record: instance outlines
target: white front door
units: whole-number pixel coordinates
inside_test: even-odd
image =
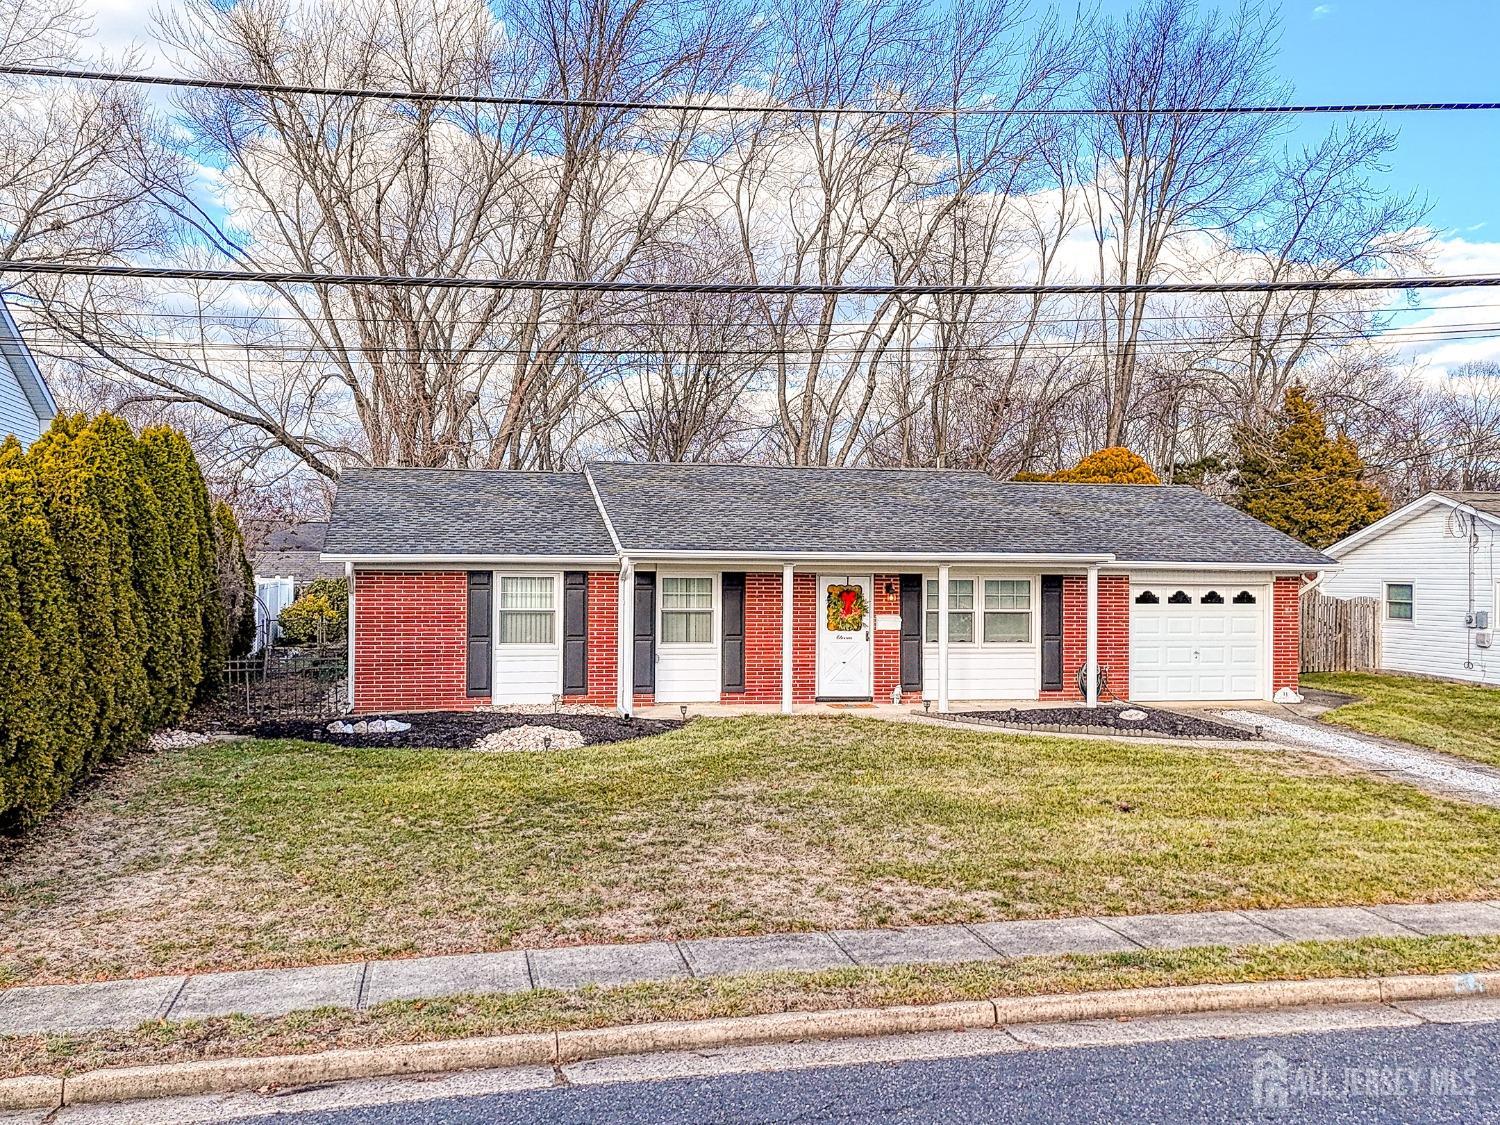
[[[1265,622],[1271,594],[1269,587],[1236,584],[1184,585],[1165,582],[1158,584],[1134,584],[1131,589],[1130,624],[1130,698],[1142,701],[1262,699],[1265,658]]]
[[[820,575],[818,590],[817,698],[871,700],[873,692],[873,625],[872,576]]]

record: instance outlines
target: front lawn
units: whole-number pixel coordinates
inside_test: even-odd
[[[212,744],[133,759],[44,828],[0,851],[0,973],[8,984],[620,939],[1063,915],[1494,897],[1500,893],[1500,811],[1444,801],[1404,786],[1357,776],[1326,760],[1275,753],[1009,736],[851,717],[699,719],[684,729],[635,742],[534,754],[341,748],[285,741]]]
[[[1385,674],[1326,674],[1308,674],[1301,679],[1306,686],[1358,696],[1361,701],[1343,706],[1322,716],[1324,721],[1341,724],[1357,730],[1472,759],[1500,767],[1500,688]]]

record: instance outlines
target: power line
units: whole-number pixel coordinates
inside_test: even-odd
[[[370,314],[331,315],[321,311],[304,316],[253,312],[189,312],[137,308],[133,309],[89,309],[90,315],[100,319],[132,317],[190,321],[208,324],[314,323],[327,324],[409,324],[409,318],[379,316]],[[746,324],[746,318],[697,317],[687,320],[631,320],[605,314],[589,325],[598,329],[642,327],[684,328],[740,327]],[[1415,303],[1362,311],[1360,315],[1384,317],[1420,311],[1448,311],[1500,308],[1500,302],[1480,302],[1456,304],[1431,304]],[[1194,322],[1217,319],[1222,315],[1209,311],[1147,314],[1137,319],[1148,322]],[[1016,324],[1075,324],[1098,323],[1098,313],[1087,314],[1017,319]],[[476,320],[433,315],[432,322],[445,327],[474,327],[491,323],[492,319]],[[830,329],[862,329],[876,322],[864,320],[829,320]],[[17,304],[47,304],[33,296],[12,291]],[[566,322],[543,317],[530,321],[540,327],[557,327]],[[789,327],[814,328],[819,324],[794,324]],[[917,323],[937,323],[929,319]]]
[[[0,73],[20,77],[46,78],[238,92],[339,97],[408,102],[416,104],[470,104],[514,108],[522,107],[724,114],[961,117],[1147,115],[1188,116],[1500,111],[1500,102],[1402,102],[1321,104],[1101,107],[1029,107],[974,105],[952,106],[884,107],[793,103],[762,106],[740,103],[706,102],[702,103],[475,94],[259,82],[229,79],[212,79],[67,68],[10,65],[0,66]]]
[[[904,284],[849,284],[725,282],[675,282],[415,276],[214,269],[0,260],[0,274],[28,274],[294,285],[336,285],[390,288],[408,287],[571,293],[684,293],[730,295],[825,296],[1100,296],[1304,292],[1351,292],[1500,287],[1500,275],[1319,279],[1267,282]]]
[[[138,342],[117,341],[132,354],[154,355],[157,359],[182,361],[209,353],[227,361],[254,356],[255,364],[303,365],[334,357],[414,357],[447,362],[471,358],[548,355],[561,359],[595,360],[667,357],[744,358],[799,360],[816,356],[855,357],[864,362],[876,359],[885,364],[897,363],[905,355],[977,354],[1014,352],[1061,356],[1094,350],[1104,342],[1098,339],[965,342],[949,344],[919,344],[870,349],[835,342],[821,348],[810,346],[743,348],[644,346],[637,347],[573,345],[557,349],[486,346],[442,348],[382,345],[174,340],[160,338]],[[1500,339],[1500,324],[1485,324],[1466,331],[1445,330],[1407,334],[1317,333],[1292,339],[1287,345],[1334,344],[1362,340],[1388,345],[1467,342]],[[1151,353],[1194,347],[1228,347],[1257,344],[1256,338],[1243,336],[1195,337],[1149,337],[1136,342],[1135,351]],[[108,348],[91,349],[76,337],[32,337],[26,338],[33,350],[57,359],[95,358]]]

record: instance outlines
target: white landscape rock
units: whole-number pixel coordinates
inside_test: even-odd
[[[488,734],[475,743],[473,749],[482,752],[504,752],[552,750],[577,748],[585,745],[585,738],[578,731],[537,724],[533,725],[527,724]]]
[[[174,728],[155,731],[148,739],[148,749],[156,751],[185,748],[202,745],[223,740],[224,736],[212,733],[188,731]]]
[[[1144,722],[1148,717],[1147,713],[1142,710],[1134,708],[1131,708],[1120,711],[1118,716],[1122,721],[1131,722]]]
[[[1282,704],[1299,704],[1304,701],[1302,696],[1293,688],[1284,686],[1276,691],[1273,696],[1274,703]]]
[[[411,730],[411,723],[393,719],[362,720],[353,724],[339,719],[329,723],[325,729],[333,734],[378,733],[397,733]]]

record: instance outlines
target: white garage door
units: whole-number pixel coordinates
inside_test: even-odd
[[[1130,696],[1140,701],[1261,699],[1265,662],[1265,616],[1271,593],[1266,586],[1133,584],[1131,591],[1130,649]]]

